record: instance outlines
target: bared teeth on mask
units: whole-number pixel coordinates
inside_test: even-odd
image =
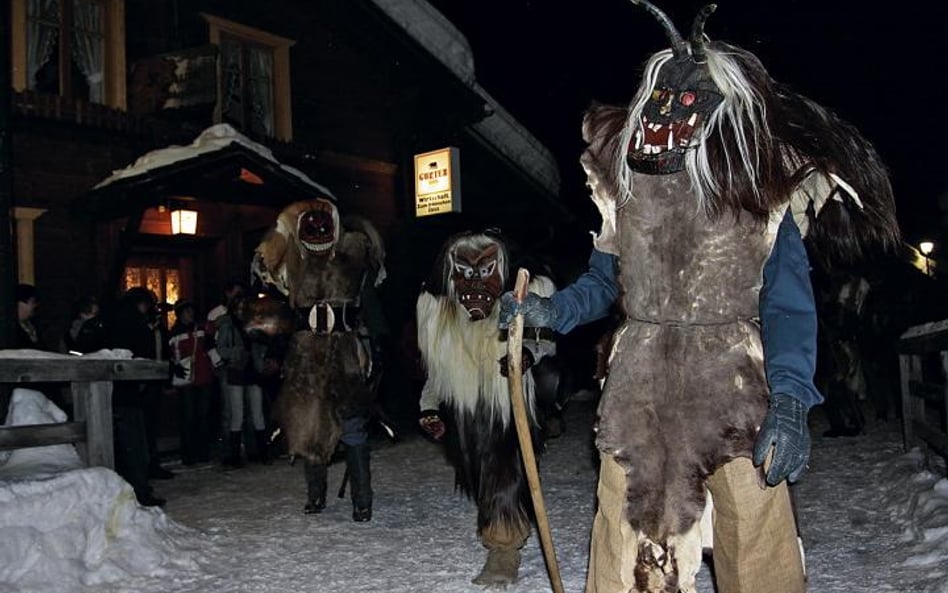
[[[693,113],[689,119],[687,124],[693,128],[697,120],[697,113]]]

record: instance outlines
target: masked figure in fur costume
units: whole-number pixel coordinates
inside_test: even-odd
[[[252,272],[288,298],[286,305],[265,299],[247,304],[245,325],[248,332],[273,336],[290,333],[284,365],[284,377],[273,413],[286,437],[290,458],[302,457],[307,487],[306,513],[318,513],[326,506],[327,466],[340,440],[346,445],[346,462],[352,488],[353,520],[370,521],[372,504],[366,424],[373,394],[368,382],[371,371],[371,357],[360,313],[360,296],[366,282],[380,283],[384,278],[384,254],[380,237],[369,222],[355,217],[341,222],[335,204],[325,198],[293,203],[280,213],[275,227],[257,247]]]
[[[434,439],[445,441],[448,455],[455,468],[456,485],[478,504],[478,535],[488,551],[487,562],[473,582],[487,586],[502,586],[516,581],[520,559],[519,550],[528,539],[531,507],[511,410],[506,368],[506,342],[497,326],[497,300],[508,283],[508,251],[498,235],[483,233],[463,233],[448,240],[441,250],[431,277],[417,301],[418,343],[428,376],[421,395],[421,425]],[[527,328],[524,333],[524,387],[533,427],[537,426],[534,383],[530,366],[552,352],[555,344]],[[552,282],[540,275],[530,285],[538,294],[552,294]],[[539,450],[540,430],[534,430],[533,441]]]
[[[787,484],[802,475],[809,457],[808,409],[822,400],[814,385],[816,315],[802,231],[822,258],[854,257],[875,245],[895,245],[898,235],[889,180],[875,151],[857,131],[824,108],[772,80],[755,55],[734,46],[705,40],[703,24],[715,6],[707,6],[695,20],[689,41],[682,38],[665,14],[643,0],[632,0],[660,20],[673,45],[648,59],[641,85],[629,108],[597,106],[587,112],[582,131],[588,146],[581,160],[603,221],[586,275],[550,298],[530,294],[519,307],[507,293],[502,298],[502,325],[521,310],[526,324],[551,327],[560,332],[603,315],[618,298],[624,318],[614,340],[598,415],[596,441],[601,454],[597,512],[592,534],[587,593],[692,591],[701,560],[706,500],[713,499],[713,557],[719,593],[798,593],[805,590],[804,574]]]

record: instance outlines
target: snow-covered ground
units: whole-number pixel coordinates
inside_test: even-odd
[[[304,485],[300,468],[284,463],[226,471],[215,465],[191,468],[170,465],[178,477],[155,485],[158,494],[169,499],[164,510],[138,508],[128,485],[104,469],[77,469],[25,479],[23,454],[41,462],[45,454],[39,449],[16,451],[0,469],[0,593],[90,592],[185,593],[405,592],[434,591],[445,593],[480,591],[471,582],[485,556],[474,535],[474,506],[453,491],[453,476],[436,445],[411,435],[398,444],[379,442],[373,455],[374,517],[370,523],[352,523],[350,503],[334,497],[344,469],[341,463],[330,467],[330,504],[322,515],[303,515]],[[872,424],[862,437],[822,439],[821,413],[813,414],[814,447],[809,474],[793,489],[806,548],[812,593],[948,592],[948,479],[924,470],[920,452],[902,453],[898,423]],[[594,402],[573,400],[568,410],[566,435],[549,443],[540,469],[551,526],[566,591],[579,593],[583,588],[596,479],[590,433]],[[551,591],[536,536],[524,548],[520,582],[508,589],[509,593]],[[714,593],[706,567],[699,576],[699,592]],[[62,448],[46,457],[62,458]]]

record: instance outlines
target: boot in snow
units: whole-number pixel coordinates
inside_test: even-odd
[[[327,466],[324,464],[314,464],[306,460],[303,467],[307,486],[307,502],[304,508],[304,514],[318,514],[325,508],[326,504],[327,478]]]
[[[269,440],[265,430],[261,430],[259,431],[255,431],[255,440],[257,455],[257,460],[264,465],[270,465],[272,461],[269,451]]]
[[[371,480],[369,462],[369,448],[367,444],[347,446],[346,453],[346,462],[351,484],[351,496],[353,507],[353,520],[357,522],[366,522],[371,520],[372,514],[372,503],[373,493],[371,487]]]
[[[235,468],[243,467],[242,454],[241,455],[242,439],[242,433],[239,431],[231,431],[229,434],[229,451],[227,456],[222,459],[222,464]]]
[[[520,563],[520,551],[514,548],[493,548],[488,551],[487,559],[480,573],[471,582],[489,588],[501,588],[516,582]]]

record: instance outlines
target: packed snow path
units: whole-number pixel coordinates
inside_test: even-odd
[[[475,536],[475,506],[453,490],[453,473],[444,460],[440,447],[412,434],[399,444],[377,443],[373,456],[374,518],[370,523],[353,523],[349,501],[336,498],[344,467],[340,462],[330,468],[329,505],[321,515],[303,515],[305,489],[300,466],[290,467],[283,458],[270,466],[251,465],[227,472],[216,465],[188,468],[172,465],[176,479],[154,483],[158,494],[169,499],[164,511],[146,508],[128,530],[152,517],[152,526],[124,543],[140,547],[140,556],[158,558],[154,562],[125,566],[126,577],[97,576],[93,585],[82,562],[38,561],[37,566],[53,567],[25,582],[5,581],[0,565],[0,593],[119,592],[154,593],[349,593],[480,592],[471,582],[486,556]],[[922,469],[920,453],[902,454],[898,423],[872,424],[864,436],[834,439],[822,438],[821,412],[813,413],[814,445],[810,471],[793,490],[805,542],[811,593],[948,592],[948,480]],[[566,592],[579,593],[583,588],[595,494],[595,456],[590,440],[594,403],[574,400],[568,409],[566,434],[548,443],[541,469],[545,498]],[[524,550],[520,581],[507,590],[511,593],[551,591],[535,535]],[[17,557],[8,546],[36,548],[35,554],[53,556],[63,550],[0,530],[0,557]],[[699,592],[714,593],[707,566],[699,573]],[[18,521],[44,523],[22,516]]]
[[[444,593],[479,591],[471,582],[486,554],[475,538],[475,506],[453,491],[453,475],[438,446],[416,437],[391,447],[380,444],[373,457],[374,520],[367,524],[352,523],[350,501],[334,498],[344,466],[337,463],[330,468],[330,503],[323,515],[302,515],[305,490],[300,468],[280,463],[225,472],[215,467],[181,473],[175,480],[157,485],[168,499],[167,514],[181,523],[206,531],[215,545],[208,550],[208,573],[201,578],[162,583],[164,591],[273,592],[309,591],[346,592],[437,590]],[[820,437],[820,413],[814,413],[814,449],[809,474],[793,489],[805,541],[811,592],[948,592],[948,503],[948,483],[918,469],[919,455],[902,455],[897,424],[878,424],[862,437],[832,439]],[[581,592],[586,568],[588,536],[595,505],[595,455],[590,440],[593,402],[572,402],[565,436],[548,442],[541,469],[545,499],[566,591]],[[524,552],[520,581],[510,592],[551,590],[536,536],[531,538]],[[908,538],[925,536],[910,520],[917,491],[929,502],[928,519],[941,517],[938,525],[929,526],[929,541],[914,544]],[[713,591],[706,568],[698,579],[701,592]]]

